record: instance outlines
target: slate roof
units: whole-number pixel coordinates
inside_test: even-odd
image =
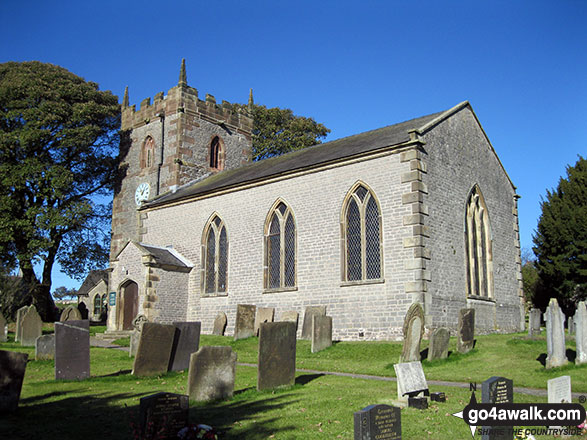
[[[94,288],[102,280],[108,283],[108,274],[107,270],[91,270],[90,272],[78,290],[77,296],[88,296],[90,290]]]
[[[409,132],[426,126],[451,110],[432,114],[374,130],[328,142],[280,156],[250,163],[238,168],[221,172],[202,180],[184,185],[174,192],[168,192],[150,202],[144,204],[143,208],[153,207],[224,189],[238,186],[247,183],[257,182],[275,176],[287,174],[302,169],[322,165],[342,159],[348,158],[406,142],[410,140]]]

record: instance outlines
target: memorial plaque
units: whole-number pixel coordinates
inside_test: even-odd
[[[401,440],[401,412],[400,408],[381,404],[379,405],[370,405],[360,411],[354,412],[354,440]]]
[[[20,342],[21,340],[22,326],[22,319],[29,308],[29,306],[24,306],[20,308],[19,308],[16,313],[16,327],[15,342]]]
[[[189,368],[191,354],[197,352],[199,347],[201,324],[200,322],[174,322],[173,324],[177,329],[173,345],[169,370],[172,371],[181,371]]]
[[[191,400],[202,401],[220,399],[232,398],[234,389],[237,355],[229,346],[203,346],[195,353],[191,354],[188,379],[188,393]]]
[[[316,315],[326,316],[326,306],[308,306],[305,310],[302,328],[302,333],[301,338],[310,340],[312,336],[312,317]]]
[[[7,340],[6,321],[6,320],[0,311],[0,342],[6,342]]]
[[[407,397],[415,397],[422,393],[427,396],[429,393],[427,382],[420,361],[413,361],[415,362],[393,364],[397,379],[398,399],[407,402]]]
[[[564,326],[564,314],[560,308],[556,299],[552,298],[545,313],[547,345],[547,349],[546,368],[556,367],[566,365],[568,362],[566,355],[565,335]]]
[[[414,303],[409,307],[404,320],[403,330],[404,342],[401,356],[400,357],[400,363],[416,361],[420,361],[420,345],[424,330],[424,313],[422,307],[419,303]]]
[[[109,295],[109,306],[116,306],[116,292],[110,292]]]
[[[482,403],[502,404],[503,403],[513,403],[513,381],[509,379],[502,377],[493,376],[482,383]],[[513,427],[507,426],[484,426],[483,429],[482,440],[513,440]]]
[[[428,361],[432,361],[438,359],[444,359],[448,357],[448,348],[450,340],[450,334],[448,330],[444,328],[438,328],[433,331],[430,336],[429,341],[428,358],[427,356]]]
[[[457,351],[460,353],[467,353],[473,348],[474,344],[475,315],[475,310],[473,309],[466,308],[459,310],[457,338]]]
[[[418,409],[423,410],[428,408],[428,399],[425,397],[409,397],[408,400],[408,407],[410,407]]]
[[[55,323],[55,380],[82,380],[90,377],[90,347],[89,324],[89,320],[70,320],[72,321],[58,322]]]
[[[567,375],[548,380],[547,379],[548,398],[548,403],[572,403],[571,381],[571,377]]]
[[[259,327],[261,323],[268,322],[274,322],[274,316],[275,310],[274,308],[270,308],[258,307],[256,310],[256,314],[254,326],[254,332],[257,337],[259,333]]]
[[[60,321],[60,322],[64,322],[72,320],[76,320],[77,321],[82,320],[82,316],[81,313],[78,308],[72,305],[70,305],[65,308],[61,314]]]
[[[175,325],[166,325],[146,322],[143,326],[139,343],[133,366],[132,375],[147,376],[165,374],[168,370],[176,329]]]
[[[314,353],[318,352],[332,346],[332,317],[319,315],[314,315],[312,318],[312,331],[311,352]]]
[[[213,330],[212,334],[217,335],[224,336],[225,331],[227,324],[227,317],[225,313],[224,312],[220,312],[216,317],[214,321]]]
[[[0,350],[0,413],[13,411],[17,409],[18,405],[27,364],[28,354],[10,351],[4,351]]]
[[[46,335],[43,335],[37,338],[35,348],[35,360],[50,360],[54,359],[55,355],[55,334],[50,334]]]
[[[290,322],[261,323],[259,342],[258,369],[258,375],[257,390],[269,389],[281,386],[289,386],[293,385],[295,381],[296,337],[295,324]]]
[[[188,425],[189,407],[189,399],[187,395],[183,395],[171,393],[161,392],[156,394],[144,397],[140,399],[140,416],[141,438],[147,439],[156,438],[162,440],[175,440],[179,431],[183,428]]]
[[[575,338],[576,346],[576,357],[575,361],[576,365],[587,363],[587,308],[584,300],[578,303],[574,318],[576,329],[576,334]]]
[[[431,401],[442,402],[440,403],[446,402],[446,396],[444,392],[434,392],[430,394],[430,399]]]
[[[254,328],[255,319],[256,313],[256,305],[246,305],[238,304],[237,307],[237,312],[235,325],[234,340],[242,339],[250,337],[255,335]]]
[[[36,340],[38,337],[42,335],[42,321],[40,315],[38,314],[35,306],[30,306],[22,318],[21,325],[20,343],[24,346],[35,346]]]

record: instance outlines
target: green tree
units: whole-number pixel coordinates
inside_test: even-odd
[[[521,268],[523,285],[525,300],[528,307],[535,305],[534,302],[536,294],[536,290],[538,281],[538,273],[535,264],[536,259],[531,249],[523,248],[521,254],[521,260],[522,266]]]
[[[250,104],[249,106],[238,105],[242,108],[247,108],[252,115],[253,119],[252,142],[252,158],[256,161],[298,150],[321,143],[321,138],[326,137],[330,130],[312,118],[294,115],[292,109],[268,108],[262,105]]]
[[[538,278],[535,301],[535,306],[546,307],[550,297],[555,297],[568,314],[574,309],[577,302],[587,298],[587,160],[580,156],[575,166],[567,166],[567,177],[560,179],[558,186],[555,190],[547,190],[546,199],[541,202],[542,213],[539,219],[537,230],[533,238],[534,245],[533,250],[537,257],[536,266],[538,273]]]
[[[66,298],[72,298],[77,295],[77,290],[75,289],[68,289],[68,288],[64,286],[60,286],[55,289],[53,293],[53,296],[55,299],[62,300]]]
[[[38,62],[11,62],[0,65],[0,261],[8,268],[20,267],[24,284],[29,288],[38,311],[45,320],[53,318],[54,305],[50,294],[51,284],[51,270],[57,260],[66,273],[79,279],[90,269],[104,265],[109,241],[107,223],[110,217],[108,205],[102,205],[94,201],[101,196],[110,196],[114,184],[117,171],[120,112],[117,97],[110,92],[100,91],[96,83],[86,81],[63,68]],[[41,276],[38,280],[33,268],[36,263],[41,266]]]

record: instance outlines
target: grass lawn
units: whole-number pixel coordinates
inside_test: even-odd
[[[131,425],[137,421],[139,398],[160,391],[186,393],[187,372],[169,373],[160,377],[147,378],[131,376],[132,360],[126,352],[112,349],[91,348],[91,379],[83,381],[54,381],[54,361],[34,361],[34,348],[21,347],[13,342],[0,343],[0,349],[26,352],[30,356],[18,412],[0,416],[0,439],[133,439]],[[256,367],[238,366],[234,397],[230,400],[203,404],[190,402],[190,421],[209,424],[220,430],[224,439],[353,439],[353,413],[371,404],[382,403],[391,404],[397,393],[395,383],[298,372],[295,387],[260,393],[256,389]],[[476,349],[466,355],[452,354],[447,361],[422,362],[427,379],[431,379],[478,383],[477,397],[480,401],[480,383],[495,374],[513,379],[514,385],[546,389],[546,379],[564,375],[571,375],[573,391],[587,393],[587,367],[570,366],[546,371],[537,358],[546,351],[545,340],[527,341],[522,334],[479,336]],[[320,353],[311,354],[309,341],[297,341],[297,367],[325,371],[339,371],[386,376],[394,376],[393,365],[401,351],[400,343],[380,342],[341,342]],[[469,399],[470,391],[461,388],[432,386],[430,391],[444,391],[447,396],[447,403],[433,403],[428,410],[402,409],[402,433],[404,440],[421,439],[450,440],[471,438],[466,423],[450,414],[463,410]],[[237,351],[239,362],[256,363],[258,338],[235,341],[228,337],[201,335],[201,345],[230,345]],[[515,393],[514,402],[546,402],[546,398]],[[574,341],[569,341],[568,350],[574,350]]]

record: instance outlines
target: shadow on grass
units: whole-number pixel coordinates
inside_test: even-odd
[[[97,376],[93,376],[92,378],[99,378],[112,377],[130,374],[133,371],[129,369],[127,370],[120,370],[117,372],[116,372],[109,374]]]
[[[567,348],[565,354],[569,363],[574,364],[574,363],[576,359],[576,351],[571,349]],[[542,366],[546,367],[546,365],[547,353],[542,353],[535,359],[542,364]]]
[[[301,375],[295,378],[295,384],[298,385],[305,385],[313,380],[314,380],[323,376],[325,375],[323,374],[304,374],[306,375]]]

